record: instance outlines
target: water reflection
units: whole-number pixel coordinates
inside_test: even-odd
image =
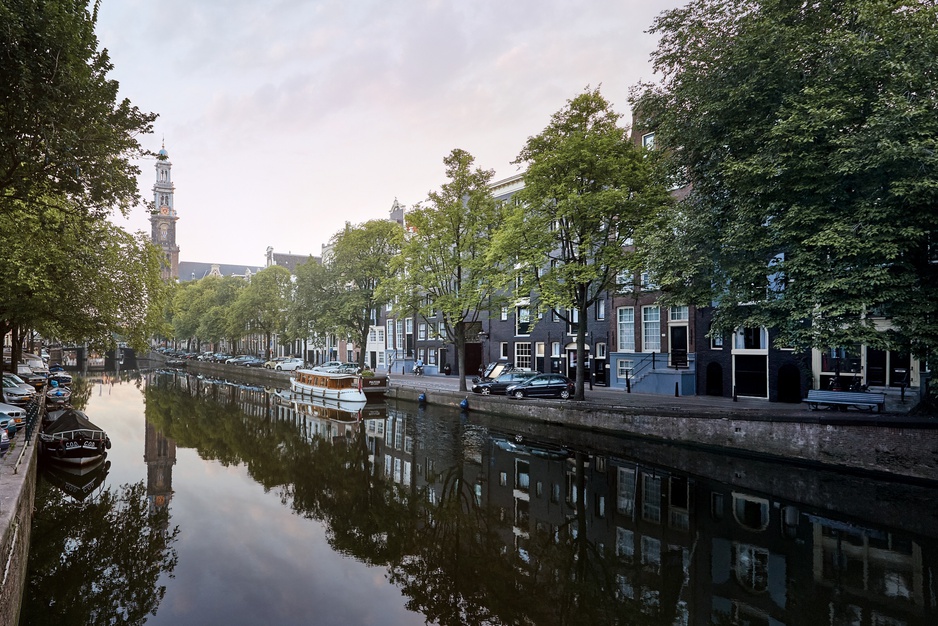
[[[332,550],[383,570],[423,622],[446,624],[919,624],[937,624],[935,566],[938,505],[932,488],[812,470],[748,458],[737,459],[670,445],[561,430],[554,431],[478,416],[406,406],[343,407],[297,401],[276,389],[199,378],[182,372],[151,373],[146,388],[147,517],[168,514],[176,449],[196,449],[200,458],[228,465],[243,464],[253,478],[299,517],[321,522]],[[172,569],[173,560],[150,548],[158,569]]]

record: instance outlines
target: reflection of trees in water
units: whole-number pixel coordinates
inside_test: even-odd
[[[168,529],[169,511],[165,509],[150,513],[143,482],[123,486],[118,490],[106,489],[93,499],[79,504],[44,480],[37,482],[36,511],[33,520],[27,584],[20,621],[28,625],[141,624],[156,611],[165,593],[165,587],[157,583],[164,573],[171,576],[178,559],[173,545],[179,528]],[[51,603],[49,591],[55,589],[55,601]]]
[[[612,547],[601,548],[588,539],[589,514],[583,501],[559,528],[532,528],[522,541],[513,535],[513,519],[503,518],[476,497],[474,481],[466,476],[458,445],[452,446],[449,459],[439,454],[440,472],[422,477],[433,486],[419,484],[415,475],[406,487],[397,484],[371,461],[363,422],[348,436],[305,438],[293,424],[235,413],[230,398],[202,390],[186,393],[161,384],[152,379],[146,390],[147,419],[180,446],[196,448],[200,456],[226,463],[245,463],[251,476],[267,489],[277,489],[283,503],[301,516],[323,522],[332,548],[365,563],[387,568],[389,580],[400,587],[410,609],[424,614],[429,622],[444,624],[574,624],[621,623],[671,626],[674,620],[674,598],[684,578],[680,563],[667,574],[669,590],[661,590],[657,608],[639,596],[630,598],[619,593],[617,574],[647,588],[661,578],[644,575],[642,565],[616,556]],[[442,428],[434,419],[415,427],[419,420],[415,417],[408,421],[408,436],[414,437],[414,451],[443,447],[461,438],[458,429],[445,435],[431,430]],[[585,493],[583,456],[577,459],[578,493]],[[201,399],[217,397],[217,402]]]

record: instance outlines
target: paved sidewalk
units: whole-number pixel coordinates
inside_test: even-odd
[[[773,402],[761,399],[741,398],[735,401],[731,398],[698,395],[677,397],[672,395],[629,393],[621,389],[595,385],[592,390],[585,389],[586,402],[626,408],[647,408],[657,410],[676,410],[709,414],[749,416],[758,415],[769,418],[816,421],[822,416],[826,418],[837,417],[838,421],[845,420],[861,422],[878,421],[887,416],[938,422],[929,418],[914,418],[907,415],[915,405],[918,390],[912,390],[916,395],[907,393],[904,402],[899,389],[887,390],[885,411],[881,413],[853,410],[846,411],[812,410],[804,403],[797,404]],[[419,389],[456,392],[459,386],[459,376],[431,375],[417,376],[397,373],[390,376],[391,384]],[[471,389],[471,377],[467,382],[467,387]],[[471,398],[472,390],[466,392]]]

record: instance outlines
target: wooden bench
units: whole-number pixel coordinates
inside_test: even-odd
[[[860,409],[871,410],[875,407],[878,413],[884,409],[885,399],[885,394],[874,392],[852,392],[817,390],[813,389],[808,391],[808,396],[804,400],[813,411],[823,406],[828,407],[841,407],[845,410],[851,406]]]

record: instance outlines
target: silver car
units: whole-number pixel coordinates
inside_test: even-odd
[[[35,389],[24,388],[15,382],[5,377],[2,382],[3,401],[9,404],[20,405],[26,404],[35,398]]]

